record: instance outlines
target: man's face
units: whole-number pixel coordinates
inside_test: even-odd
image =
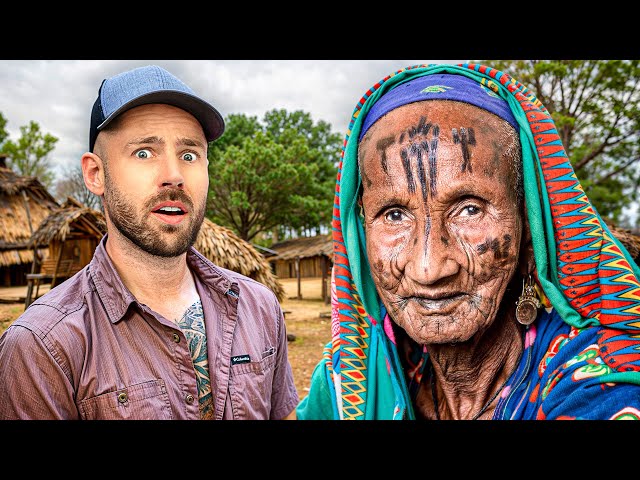
[[[208,185],[207,142],[201,125],[192,115],[179,108],[162,104],[153,104],[136,107],[122,114],[118,120],[118,128],[101,134],[106,155],[105,172],[104,206],[108,222],[133,243],[146,252],[156,256],[171,257],[183,254],[194,243],[204,218]]]
[[[362,178],[367,254],[376,288],[391,317],[418,343],[450,343],[466,341],[479,331],[487,328],[494,320],[505,291],[517,265],[522,231],[522,220],[517,203],[512,159],[505,158],[507,143],[513,148],[514,132],[509,140],[508,125],[496,116],[469,104],[447,101],[425,101],[406,105],[392,111],[378,120],[362,139],[359,150]]]

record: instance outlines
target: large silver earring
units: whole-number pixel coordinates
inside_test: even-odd
[[[533,281],[531,275],[528,275],[526,282],[523,277],[523,290],[521,295],[516,303],[516,318],[519,323],[523,325],[530,325],[537,317],[537,311],[541,304],[537,297]]]

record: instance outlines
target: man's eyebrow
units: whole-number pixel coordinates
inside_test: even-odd
[[[189,137],[182,137],[177,140],[177,145],[180,145],[196,147],[205,148],[207,145],[200,141]]]
[[[144,144],[159,144],[161,145],[166,144],[164,138],[157,136],[150,136],[148,137],[141,137],[132,139],[131,141],[126,144],[129,146],[134,146]],[[179,145],[204,148],[207,146],[203,142],[189,137],[182,137],[177,139],[176,144]]]
[[[147,137],[143,137],[135,138],[128,142],[127,143],[128,146],[133,146],[143,144],[164,144],[164,139],[160,137],[156,136],[151,136]]]

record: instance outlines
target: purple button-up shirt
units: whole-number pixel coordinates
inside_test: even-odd
[[[106,235],[97,247],[91,263],[78,273],[37,300],[0,337],[0,419],[199,419],[198,393],[195,373],[186,337],[178,326],[139,302],[122,282],[105,249]],[[283,313],[275,295],[265,286],[245,276],[216,266],[192,247],[186,255],[203,307],[214,412],[215,419],[281,419],[293,411],[299,400],[288,359],[287,342]]]

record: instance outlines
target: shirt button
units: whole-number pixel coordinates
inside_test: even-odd
[[[122,403],[126,403],[128,399],[128,396],[126,392],[122,392],[118,394],[118,402],[124,404]]]
[[[180,337],[177,333],[173,333],[173,338],[174,342],[179,343],[180,341]]]
[[[194,401],[194,396],[191,394],[187,394],[185,398],[185,399],[188,404],[192,404]]]

